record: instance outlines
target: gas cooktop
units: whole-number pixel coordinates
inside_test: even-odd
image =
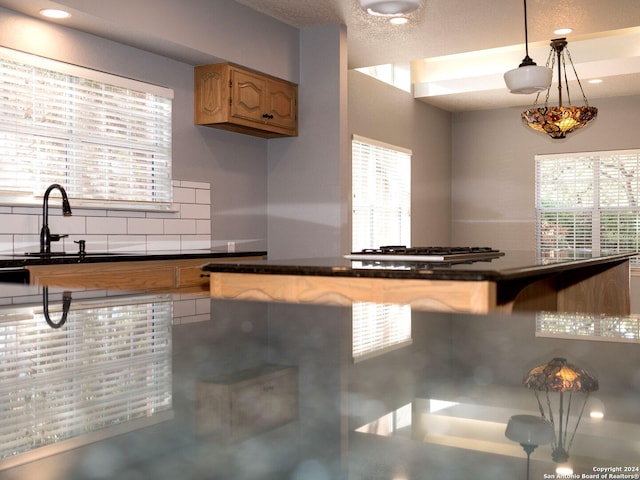
[[[367,260],[397,262],[410,262],[414,261],[419,262],[466,262],[478,260],[486,260],[499,257],[504,255],[504,253],[489,247],[441,247],[437,246],[423,247],[409,247],[400,245],[398,246],[385,246],[375,249],[365,249],[359,252],[355,252],[345,255],[345,258],[353,260]]]

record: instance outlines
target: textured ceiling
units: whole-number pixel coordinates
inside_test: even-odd
[[[440,93],[416,97],[425,102],[452,111],[531,105],[534,96],[510,94],[504,85],[501,73],[517,66],[524,56],[524,9],[522,0],[422,0],[420,9],[408,15],[409,23],[401,26],[390,25],[386,18],[368,15],[359,6],[357,0],[235,0],[240,3],[298,28],[338,22],[347,25],[349,67],[354,68],[391,63],[407,63],[422,59],[438,59],[448,70],[448,79],[427,86]],[[552,31],[563,26],[574,29],[568,37],[578,72],[589,71],[592,77],[606,77],[604,84],[587,88],[587,97],[592,98],[640,94],[640,0],[529,0],[527,4],[528,36],[531,49],[538,48],[535,59],[540,65],[545,63],[549,49],[549,40],[558,37]],[[498,55],[492,52],[484,58],[484,66],[475,52],[499,48]],[[602,47],[598,44],[600,36],[606,40],[617,37],[617,43]],[[625,42],[634,42],[633,52],[624,47]],[[608,49],[609,58],[603,58],[603,47]],[[486,66],[490,63],[496,68],[487,73]],[[574,80],[573,92],[580,91]]]
[[[520,44],[524,43],[523,4],[522,0],[423,0],[420,9],[408,15],[410,22],[402,26],[391,26],[385,18],[368,15],[360,9],[357,0],[236,0],[237,2],[299,28],[307,26],[332,23],[342,23],[347,25],[350,68],[390,63],[399,63],[418,59]],[[640,26],[640,0],[528,0],[529,42],[547,42],[554,37],[553,29],[570,26],[573,30],[570,38],[580,38],[602,32]]]
[[[439,66],[441,77],[427,79],[414,77],[417,89],[431,93],[416,96],[421,100],[450,111],[504,107],[531,104],[532,96],[509,94],[502,80],[502,72],[517,66],[524,56],[523,0],[423,0],[419,9],[409,15],[409,23],[401,26],[390,25],[386,18],[368,15],[360,8],[357,0],[235,0],[240,4],[300,29],[323,24],[344,24],[347,28],[349,68],[427,60],[423,69],[428,74]],[[604,76],[606,80],[598,86],[589,86],[586,93],[589,99],[613,96],[640,94],[640,0],[528,0],[529,48],[537,53],[532,57],[541,65],[546,61],[549,40],[555,37],[553,29],[570,26],[574,31],[568,36],[572,56],[582,79],[587,71],[591,77]],[[58,0],[59,4],[72,3],[81,14],[73,16],[67,24],[72,27],[188,62],[196,62],[199,53],[162,37],[161,31],[153,37],[119,25],[116,19],[128,13],[122,9],[113,10],[123,2],[104,1]],[[233,0],[183,0],[134,0],[138,12],[150,7],[170,18],[184,18],[184,10],[223,8]],[[56,4],[54,0],[0,0],[0,5],[36,17],[39,8]],[[599,41],[617,41],[603,49]],[[474,52],[490,50],[490,55],[481,57]]]

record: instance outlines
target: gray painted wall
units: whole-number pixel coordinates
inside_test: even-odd
[[[299,31],[233,2],[218,0],[185,0],[182,17],[166,21],[171,6],[167,0],[141,0],[127,9],[123,0],[115,0],[107,7],[100,0],[66,0],[62,3],[105,19],[105,25],[117,36],[118,31],[135,28],[140,32],[139,46],[160,39],[181,61],[32,18],[0,8],[0,45],[173,88],[175,92],[174,108],[173,167],[175,179],[210,182],[212,191],[212,245],[223,248],[232,240],[238,250],[267,249],[273,258],[341,255],[350,250],[350,133],[356,133],[414,149],[414,197],[414,236],[413,243],[449,243],[449,216],[450,114],[415,101],[407,94],[355,72],[347,73],[346,31],[337,25],[304,29]],[[193,125],[193,91],[192,66],[194,58],[229,60],[300,83],[300,135],[296,138],[267,140]]]
[[[412,150],[412,245],[449,245],[450,241],[451,192],[450,188],[451,144],[451,114],[414,99],[412,95],[359,72],[349,71],[349,140],[355,134]]]
[[[217,59],[233,62],[295,82],[299,80],[298,51],[298,30],[240,4],[229,0],[112,0],[60,0],[56,2],[71,7],[74,14],[87,14],[101,19],[110,38],[117,39],[125,31],[128,37],[135,36],[135,46],[153,51],[160,45],[166,55],[193,64],[214,63]]]
[[[212,206],[212,247],[226,247],[228,241],[235,241],[237,250],[267,249],[267,172],[268,140],[193,125],[193,65],[162,56],[18,14],[12,11],[0,8],[0,45],[11,48],[169,87],[175,91],[173,110],[173,174],[175,179],[207,182],[211,184]],[[297,61],[286,68],[298,71],[297,57],[298,47],[296,30],[268,19],[263,27],[273,32],[274,44],[270,45],[270,36],[259,29],[261,49],[254,49],[256,38],[252,37],[236,41],[231,52],[235,61],[246,60],[246,64],[255,64],[257,59],[263,57],[261,51],[280,51],[288,61],[294,52]],[[208,26],[214,32],[218,24],[229,29],[227,20],[221,17]],[[225,48],[220,42],[212,42],[212,50],[222,56]],[[296,40],[287,49],[282,46],[283,37]],[[255,12],[242,7],[240,13],[248,12],[252,24],[255,20]],[[244,18],[236,16],[241,24]],[[279,24],[284,34],[278,30]]]
[[[273,259],[338,256],[347,252],[349,247],[344,243],[348,228],[346,212],[348,208],[344,193],[346,179],[343,174],[349,159],[346,147],[346,39],[344,27],[333,25],[301,29],[301,63],[299,93],[299,134],[298,138],[270,141],[269,146],[268,200],[268,221],[269,257]]]
[[[555,140],[531,130],[520,121],[520,113],[524,108],[517,108],[457,113],[453,115],[452,184],[452,216],[452,244],[482,244],[505,250],[535,249],[535,186],[534,155],[539,154],[640,148],[638,133],[638,121],[640,109],[640,96],[592,100],[590,104],[599,108],[598,118],[589,126],[561,140]],[[632,311],[640,312],[640,296],[633,293],[640,292],[640,277],[632,277]]]
[[[635,148],[640,147],[637,124],[640,107],[640,96],[593,100],[589,102],[599,109],[598,118],[589,126],[572,134],[565,139],[554,140],[545,135],[533,131],[520,121],[520,112],[525,108],[517,108],[457,113],[453,115],[452,187],[452,241],[459,244],[482,243],[502,249],[526,249],[535,247],[535,186],[534,155],[541,154]]]

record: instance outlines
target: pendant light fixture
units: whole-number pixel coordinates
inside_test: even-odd
[[[545,90],[549,88],[552,82],[552,69],[547,66],[539,66],[529,57],[528,46],[527,6],[526,0],[524,0],[524,16],[525,38],[525,56],[518,68],[509,71],[504,74],[504,80],[511,93],[518,94],[529,94]]]
[[[397,15],[406,14],[418,9],[421,0],[358,0],[362,9],[371,14],[378,15]]]
[[[550,443],[554,438],[554,434],[553,427],[549,421],[539,416],[527,415],[514,415],[509,420],[505,432],[505,436],[511,440],[520,443],[524,450],[527,456],[526,473],[526,480],[530,479],[530,457],[533,452],[538,446]]]
[[[570,448],[579,425],[590,393],[599,389],[599,381],[588,372],[583,369],[569,363],[563,358],[553,358],[550,362],[533,368],[525,376],[523,380],[524,385],[534,391],[541,417],[549,421],[554,431],[552,443],[552,459],[558,463],[568,462]],[[583,401],[573,428],[569,425],[570,415],[574,413],[572,409],[572,402],[574,395],[582,397]],[[554,417],[554,407],[557,408],[558,418]],[[544,401],[539,397],[544,394]],[[556,400],[551,398],[557,395]]]
[[[538,94],[532,108],[522,112],[521,116],[529,127],[539,132],[548,134],[551,138],[558,139],[565,138],[567,134],[585,126],[596,118],[598,109],[589,105],[571,58],[565,38],[551,40],[551,49],[549,57],[552,71],[557,62],[558,76],[558,106],[548,106],[550,86],[547,90],[544,107],[538,107],[537,104],[540,92]],[[572,68],[581,91],[585,106],[580,107],[572,106],[566,70],[566,61],[567,57]],[[565,81],[566,97],[569,106],[563,106],[563,89],[562,80],[563,76]]]

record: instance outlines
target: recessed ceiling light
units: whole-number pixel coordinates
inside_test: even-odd
[[[39,11],[41,15],[48,18],[58,19],[62,19],[67,18],[71,16],[68,12],[62,10],[56,9],[43,9]]]
[[[594,84],[598,84],[603,82],[603,80],[601,79],[592,79],[587,81],[589,82],[587,83]]]
[[[553,31],[553,33],[557,35],[567,35],[571,33],[573,29],[569,28],[560,28]]]
[[[388,21],[392,24],[397,25],[402,25],[408,23],[408,18],[404,17],[393,17]]]

